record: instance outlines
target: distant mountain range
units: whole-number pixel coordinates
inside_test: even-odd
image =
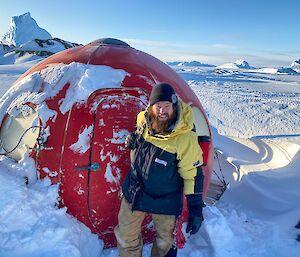
[[[166,62],[168,65],[173,66],[183,66],[192,67],[190,66],[197,67],[215,67],[215,65],[208,64],[202,63],[198,61],[191,61],[187,62],[189,61],[182,62],[178,61],[175,61],[171,62]]]
[[[224,69],[255,69],[254,67],[250,66],[248,62],[242,59],[238,59],[240,60],[237,60],[233,63],[226,63],[222,65],[217,66],[217,68]]]
[[[300,73],[300,59],[295,61],[291,64],[291,68],[297,72]]]
[[[19,16],[15,16],[11,18],[10,25],[8,32],[3,35],[0,39],[0,64],[11,64],[28,61],[40,58],[47,57],[58,52],[72,47],[79,46],[80,44],[70,42],[51,36],[51,34],[44,29],[39,27],[37,23],[31,16],[29,12]]]
[[[239,70],[244,71],[263,73],[274,74],[288,74],[292,75],[295,74],[300,73],[300,59],[296,61],[294,61],[291,65],[291,67],[285,67],[275,68],[271,67],[267,68],[257,68],[252,66],[246,61],[242,59],[239,59],[232,63],[227,63],[217,66],[209,64],[202,63],[198,61],[181,62],[179,61],[167,62],[167,64],[171,66],[182,67],[191,67],[195,68],[200,67],[212,67],[216,73],[223,74],[231,73]]]
[[[296,61],[291,64],[291,67],[269,68],[256,68],[252,66],[250,66],[248,62],[242,59],[239,59],[232,63],[226,63],[222,65],[217,66],[215,70],[218,73],[224,73],[224,70],[248,70],[252,72],[266,73],[273,74],[279,73],[280,74],[297,74],[300,70],[300,60]]]

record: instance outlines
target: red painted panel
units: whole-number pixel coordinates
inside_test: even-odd
[[[58,102],[65,97],[66,92],[70,85],[71,84],[66,84],[62,90],[54,97],[46,101],[48,108],[56,112],[57,116],[52,119],[48,120],[46,124],[42,124],[43,130],[48,129],[50,133],[45,144],[46,149],[42,150],[37,153],[37,169],[41,178],[48,176],[53,184],[60,182],[60,176],[59,172],[61,159],[61,154],[67,121],[68,113],[64,114],[64,115],[60,112]]]
[[[88,204],[87,200],[88,190],[88,170],[84,168],[90,164],[90,149],[91,141],[94,125],[94,113],[88,108],[86,104],[83,104],[79,106],[74,105],[70,113],[70,117],[67,126],[64,146],[62,152],[62,159],[60,172],[61,180],[60,188],[61,206],[67,206],[68,212],[90,227],[92,228],[88,213]]]

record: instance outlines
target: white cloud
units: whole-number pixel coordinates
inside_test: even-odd
[[[251,65],[260,67],[263,66],[289,66],[292,62],[300,57],[300,51],[290,51],[278,52],[264,51],[260,49],[250,48],[243,48],[232,45],[219,43],[209,44],[200,44],[178,43],[163,41],[159,41],[143,39],[123,38],[123,40],[135,48],[148,53],[164,61],[187,61],[196,60],[210,64],[219,65],[228,62],[233,62],[236,60],[241,58],[247,60]]]

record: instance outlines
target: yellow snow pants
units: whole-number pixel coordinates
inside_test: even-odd
[[[141,226],[145,216],[147,213],[139,211],[132,211],[131,206],[123,196],[120,209],[118,216],[118,224],[115,228],[114,232],[117,239],[118,245],[119,255],[122,257],[142,257],[142,246],[143,246],[141,234]],[[156,238],[153,244],[151,253],[151,257],[162,257],[166,255],[172,246],[173,242],[173,233],[175,226],[176,220],[175,215],[170,215],[152,214],[152,217],[156,231]]]

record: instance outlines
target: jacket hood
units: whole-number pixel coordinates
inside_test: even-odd
[[[178,111],[178,115],[176,123],[174,125],[173,129],[171,129],[170,133],[164,134],[165,135],[160,134],[150,135],[158,139],[166,139],[170,137],[176,136],[176,135],[185,133],[192,130],[194,127],[194,121],[192,109],[189,105],[180,100],[179,100],[177,105]],[[148,113],[150,106],[148,106],[145,111],[140,112],[137,118],[137,126],[138,130],[142,128],[146,127],[148,131],[152,131],[149,129],[151,125],[148,117]]]

